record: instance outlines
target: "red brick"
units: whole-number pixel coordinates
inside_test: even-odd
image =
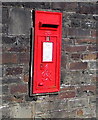
[[[72,39],[66,38],[63,38],[62,43],[62,45],[68,44],[66,45],[70,44],[69,45],[74,43],[72,42],[76,40]]]
[[[82,86],[78,88],[77,87],[77,91],[89,91],[87,90],[91,91],[96,92],[96,86],[94,85],[87,85],[89,86],[85,85],[87,86]]]
[[[91,45],[93,46],[88,46],[88,50],[91,51],[98,51],[98,49],[97,45]]]
[[[2,64],[2,54],[0,54],[0,64]]]
[[[79,52],[86,51],[86,46],[65,46],[65,51],[70,52]]]
[[[80,54],[72,54],[71,57],[71,59],[75,60],[79,60],[80,58]]]
[[[27,75],[24,75],[24,80],[23,78],[24,82],[29,82],[29,75],[25,74]]]
[[[22,47],[10,47],[3,49],[8,51],[11,52],[29,52],[29,47],[25,46],[20,46]]]
[[[67,58],[66,56],[62,55],[61,60],[61,66],[65,68],[66,68]]]
[[[6,71],[6,75],[17,75],[22,73],[23,68],[19,67],[15,67],[17,68],[7,68]]]
[[[97,58],[97,54],[95,53],[88,53],[90,54],[85,54],[80,57],[84,60],[96,60]]]
[[[67,32],[67,35],[73,37],[71,36],[76,37],[77,31],[77,29],[76,28],[72,29],[74,28],[69,28]]]
[[[27,85],[23,84],[18,84],[20,85],[11,85],[10,90],[11,95],[12,94],[19,93],[26,93],[27,91]]]
[[[18,63],[29,63],[30,59],[29,53],[21,53],[17,56],[19,56],[18,61]]]
[[[10,96],[7,95],[2,97],[2,101],[5,102],[10,103],[8,102],[13,103],[11,102],[16,102],[20,103],[24,101],[23,95],[16,95],[18,96],[14,95],[10,95]]]
[[[2,58],[2,63],[4,64],[17,63],[17,55],[13,53],[3,53]]]
[[[78,39],[75,41],[79,44],[88,43],[96,43],[96,39],[90,39],[92,38],[88,39]]]
[[[87,63],[86,62],[82,63],[84,62],[73,62],[75,63],[70,63],[70,67],[69,65],[70,70],[76,70],[83,69],[87,69]]]
[[[91,32],[91,36],[96,38],[97,35],[96,30],[92,30]]]
[[[96,76],[96,80],[98,83],[98,76]]]
[[[61,88],[61,92],[64,91],[74,91],[75,89],[75,87],[73,86],[69,86],[67,87]]]
[[[60,93],[59,99],[60,97],[60,99],[67,98],[74,98],[76,95],[75,91],[67,91],[69,92],[64,92]]]

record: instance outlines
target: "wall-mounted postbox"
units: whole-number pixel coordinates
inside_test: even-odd
[[[60,90],[60,68],[61,50],[61,34],[62,28],[61,30],[62,22],[62,13],[57,12],[41,11],[35,11],[34,29],[34,45],[33,52],[34,50],[33,63],[33,71],[32,88],[32,94],[40,93],[44,93],[57,92]]]

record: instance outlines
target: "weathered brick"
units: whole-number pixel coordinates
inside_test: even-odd
[[[81,80],[83,80],[86,84],[87,83],[89,79],[86,79],[86,83],[85,81],[83,76],[85,75],[81,76],[81,72],[79,71],[75,71],[75,70],[70,72],[66,72],[66,69],[64,73],[60,72],[63,74],[64,78],[61,79],[63,84],[66,85],[73,85],[71,86],[81,84]]]
[[[67,58],[66,56],[62,55],[61,60],[61,66],[65,68],[66,68]]]
[[[6,71],[6,75],[18,75],[22,73],[23,68],[19,67],[13,68],[15,67],[11,68],[7,68]]]
[[[2,110],[2,119],[9,119],[10,117],[10,107],[6,105],[4,105],[1,110]]]
[[[65,7],[65,11],[71,12],[72,11],[77,11],[77,3],[75,2],[65,2],[65,6],[63,7]],[[63,4],[63,3],[62,2],[62,4]]]
[[[29,63],[30,59],[29,53],[21,53],[17,56],[19,56],[18,59],[18,63]]]
[[[68,33],[67,34],[68,30],[66,27],[63,27],[62,30],[62,34],[63,38],[66,38]]]
[[[88,46],[88,50],[91,52],[94,51],[98,51],[98,49],[97,45],[91,45],[93,46]]]
[[[96,4],[91,3],[87,3],[81,2],[79,4],[78,2],[78,7],[79,7],[77,12],[83,14],[92,14],[96,13]]]
[[[66,110],[58,110],[56,111],[52,111],[50,114],[52,119],[56,118],[57,119],[61,119],[59,118],[64,119],[69,117],[69,112]]]
[[[80,57],[84,60],[96,60],[98,58],[96,53],[88,53],[90,54],[85,54]]]
[[[77,20],[73,19],[71,21],[71,26],[77,28],[75,27],[80,27],[80,20],[75,19]]]
[[[6,94],[2,96],[2,102],[3,104],[8,103],[12,102],[11,101],[11,96],[8,94]]]
[[[79,54],[72,54],[71,57],[71,59],[75,60],[79,60],[81,55]]]
[[[83,38],[85,39],[78,39],[75,41],[79,44],[87,43],[85,44],[89,43],[93,43],[91,44],[96,43],[96,39],[92,39],[92,38],[87,39]]]
[[[68,108],[68,101],[66,100],[61,99],[63,100],[61,100],[60,98],[59,100],[50,102],[49,105],[49,109],[48,107],[49,111],[64,110],[67,110]]]
[[[76,36],[79,37],[90,37],[91,36],[90,31],[89,29],[84,29],[81,28],[77,29],[77,31]]]
[[[65,79],[66,75],[66,73],[64,69],[62,70],[61,71],[61,81],[60,81],[62,85],[64,83],[65,84],[64,80],[65,81],[67,82],[65,83],[69,83],[69,81]]]
[[[3,76],[2,84],[8,84],[17,83],[21,83],[22,81],[19,77],[15,78],[16,77],[11,78],[13,77],[9,78],[4,78]]]
[[[34,8],[38,8],[49,9],[51,6],[50,2],[34,2],[28,3],[30,2],[25,2],[24,5],[24,7],[28,8],[32,8],[30,9]]]
[[[22,95],[13,95],[12,97],[11,95],[10,101],[13,102],[20,103],[24,102],[24,96]]]
[[[19,118],[18,119],[24,118],[25,119],[30,119],[34,118],[32,111],[33,107],[34,106],[29,103],[25,102],[22,102],[24,103],[16,104],[13,105],[9,108],[11,109],[10,114],[11,119],[12,118],[17,118],[15,119]]]
[[[60,99],[67,98],[74,98],[76,95],[75,91],[67,91],[69,92],[64,92],[60,93],[59,97]]]
[[[88,95],[89,96],[97,94],[96,93],[96,86],[94,85],[87,85],[89,86],[85,85],[87,86],[81,86],[78,88],[77,89],[77,96],[83,96]]]
[[[72,19],[78,19],[82,20],[86,19],[87,15],[83,14],[75,13],[73,13],[69,15],[69,18]]]
[[[31,15],[30,10],[22,8],[14,7],[10,10],[9,16],[10,18],[10,22],[8,30],[9,34],[20,35],[20,34],[23,35],[23,34],[28,35],[30,34],[30,30],[31,20]]]
[[[11,85],[10,88],[10,92],[11,94],[20,93],[27,93],[27,85],[25,84],[19,84],[17,85]]]
[[[9,94],[9,89],[7,85],[3,85],[5,86],[2,86],[2,93],[5,94]]]
[[[2,63],[5,64],[11,64],[9,63],[13,64],[11,63],[17,63],[17,59],[18,59],[16,54],[10,53],[3,53],[2,58]]]
[[[0,52],[0,64],[2,64],[2,54]]]
[[[24,101],[24,99],[23,95],[8,95],[10,96],[6,95],[2,97],[2,102],[5,103],[13,103],[14,102],[19,103]]]
[[[52,9],[60,9],[58,10],[64,9],[64,4],[61,3],[63,2],[57,2],[59,3],[53,2],[52,5]]]
[[[25,95],[24,99],[25,97],[25,101],[36,101],[37,99],[38,98],[34,96],[32,97],[28,96],[30,95]]]
[[[71,20],[67,19],[63,19],[63,25],[62,23],[63,28],[67,28],[71,27]]]
[[[96,91],[96,86],[94,85],[89,85],[87,86],[82,86],[82,90],[89,90]]]
[[[2,43],[0,46],[0,53],[2,53]],[[1,38],[1,37],[0,36],[0,38]]]
[[[70,37],[90,37],[91,36],[90,31],[89,29],[77,28],[72,29],[74,28],[68,28],[67,36],[68,35]]]
[[[8,2],[4,3],[6,2],[1,3],[5,6],[9,6],[16,7],[14,6],[21,7],[22,6],[27,9],[30,8],[28,9],[38,8],[42,9],[40,8],[46,9],[50,8],[50,4],[51,6],[50,2],[14,2],[16,3],[12,2]]]
[[[77,33],[77,29],[76,28],[72,29],[74,28],[68,28],[67,31],[67,36],[74,37],[76,37]]]
[[[2,74],[3,76],[2,72],[3,73],[2,69],[3,71],[2,66],[1,64],[0,67],[0,77],[2,80]]]
[[[96,22],[94,21],[95,22],[87,21],[82,21],[81,24],[81,28],[88,29],[96,29]]]
[[[11,3],[9,2],[2,2],[2,5],[7,7],[8,6],[18,6],[18,7],[22,5],[24,5],[24,3],[18,2],[14,2],[16,3],[12,2]]]
[[[3,35],[2,40],[3,45],[4,43],[9,44],[15,43],[16,39],[16,37],[4,37]]]
[[[75,39],[63,38],[62,41],[62,48],[63,50],[65,46],[68,45],[73,45],[73,44],[75,40]]]
[[[3,24],[2,29],[2,33],[8,35],[8,25],[7,24]]]
[[[65,46],[65,51],[70,52],[81,52],[86,51],[86,46]]]
[[[23,79],[25,83],[26,82],[29,82],[29,75],[27,74],[25,74]]]
[[[74,91],[75,89],[75,87],[73,86],[69,86],[67,87],[61,88],[61,92],[68,91]]]
[[[89,69],[90,69],[93,70],[91,69],[96,70],[98,66],[98,63],[94,61],[95,62],[90,62],[88,63]]]
[[[84,69],[82,70],[87,69],[87,62],[82,63],[84,62],[74,62],[69,64],[71,65],[69,66],[70,70],[75,70]]]
[[[91,80],[92,83],[96,83],[98,80],[98,76],[93,76]]]
[[[9,22],[8,15],[9,17],[9,11],[8,7],[2,7],[2,23],[4,24]]]
[[[3,51],[7,51],[6,50],[10,52],[29,52],[30,47],[28,46],[9,46],[5,48],[3,48]]]
[[[98,16],[95,14],[94,16],[93,14],[93,19],[97,21],[98,20]]]
[[[97,35],[97,31],[95,30],[91,30],[91,35],[92,37],[96,37]]]
[[[80,108],[84,107],[88,107],[88,103],[89,105],[88,100],[88,99],[82,97],[82,98],[77,99],[77,97],[68,101],[69,109],[69,110],[76,109],[82,107]]]
[[[52,9],[57,9],[62,10],[62,9],[69,12],[74,11],[78,10],[77,9],[77,3],[68,3],[64,2],[66,3],[62,2],[56,2],[58,3],[54,2],[56,3],[52,3]]]

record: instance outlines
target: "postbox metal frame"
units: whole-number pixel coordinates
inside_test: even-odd
[[[33,44],[32,50],[31,67],[31,72],[30,95],[44,94],[53,93],[57,93],[60,89],[60,73],[61,55],[61,46],[62,28],[62,13],[58,12],[42,11],[37,10],[33,12],[34,16],[34,33],[33,33],[34,35],[32,44]],[[52,45],[52,60],[48,61],[44,61],[42,60],[43,56],[44,56],[42,51],[44,51],[43,48],[43,44],[48,45],[49,42],[50,49]],[[42,73],[39,69],[38,66],[39,66],[41,70],[46,71],[45,75],[48,74],[52,74],[52,76],[55,76],[55,77],[56,78],[51,77],[51,78],[56,80],[51,80],[49,78],[48,83],[47,80],[45,78],[44,82],[42,82],[47,85],[44,85],[43,85],[40,83],[39,87],[38,84],[39,79],[42,79],[41,77]],[[41,15],[43,15],[45,18],[45,14],[49,19],[49,20],[44,18],[42,17],[41,19]],[[54,72],[55,75],[51,72],[49,71],[52,71],[53,68]],[[53,86],[51,88],[51,86],[53,82]],[[54,20],[53,18],[50,18],[54,16]],[[47,87],[48,85],[49,84],[50,87]],[[40,61],[40,63],[36,64]],[[36,54],[39,54],[39,58],[38,55]],[[41,42],[38,41],[42,40],[41,41]],[[47,81],[45,83],[45,80]],[[42,68],[41,66],[42,63]],[[54,68],[55,66],[55,70]],[[37,52],[38,50],[38,53]],[[38,60],[39,59],[41,60]],[[39,73],[36,73],[37,72]],[[39,78],[38,77],[39,75]]]

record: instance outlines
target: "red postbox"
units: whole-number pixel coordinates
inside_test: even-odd
[[[34,50],[33,63],[33,70],[32,87],[32,94],[40,93],[44,93],[57,92],[60,90],[60,71],[61,47],[61,40],[62,22],[62,13],[58,12],[40,11],[36,10],[34,14],[35,14],[34,27],[34,45],[33,52]]]

